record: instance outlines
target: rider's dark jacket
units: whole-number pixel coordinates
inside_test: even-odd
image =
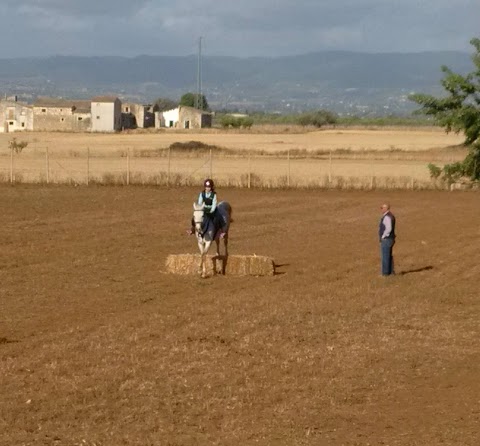
[[[208,193],[206,191],[202,191],[199,195],[198,200],[198,204],[202,204],[203,203],[205,207],[205,212],[208,214],[214,214],[216,210],[217,204],[217,199],[216,192],[213,191]]]

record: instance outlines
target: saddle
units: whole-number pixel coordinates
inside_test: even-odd
[[[205,214],[205,217],[202,226],[202,231],[206,231],[208,227],[209,222],[212,222],[214,231],[213,232],[214,236],[213,238],[215,239],[217,235],[222,229],[226,224],[222,216],[219,212],[215,212],[214,214]]]

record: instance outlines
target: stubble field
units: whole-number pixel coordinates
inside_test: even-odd
[[[217,277],[206,279],[164,274],[166,255],[196,251],[195,241],[184,234],[198,188],[2,186],[0,204],[4,210],[0,230],[0,309],[0,444],[5,445],[391,445],[477,445],[480,420],[480,355],[477,343],[480,333],[479,273],[480,226],[478,193],[456,192],[350,192],[328,191],[219,189],[220,198],[233,204],[235,221],[231,229],[231,253],[274,256],[278,273],[272,277]],[[398,222],[398,240],[395,250],[397,276],[386,279],[379,277],[377,229],[380,202],[389,199]]]
[[[100,134],[37,132],[14,135],[19,140],[28,142],[28,147],[12,160],[7,145],[14,134],[0,134],[0,174],[5,182],[11,179],[13,169],[16,182],[85,183],[89,181],[104,183],[125,183],[127,169],[132,182],[146,184],[163,184],[166,174],[178,184],[191,185],[200,182],[203,177],[212,175],[224,185],[245,185],[245,177],[250,174],[255,176],[257,183],[267,187],[324,185],[328,181],[330,187],[345,184],[352,188],[366,188],[374,181],[383,188],[388,184],[403,188],[417,182],[418,187],[428,187],[431,183],[427,164],[431,162],[441,165],[463,159],[466,153],[459,145],[463,142],[463,135],[447,134],[440,128],[355,129],[343,128],[308,131],[299,127],[263,127],[244,132],[209,129],[198,131],[167,131],[157,132],[141,131],[118,134]],[[200,153],[176,151],[167,156],[167,150],[173,143],[188,144],[192,140],[215,148],[211,158],[208,150]]]
[[[6,148],[10,139],[14,136],[29,143],[33,147],[44,148],[48,146],[51,151],[67,152],[84,150],[88,147],[107,152],[126,149],[149,150],[157,148],[166,148],[174,142],[186,142],[194,139],[210,145],[216,145],[237,150],[268,151],[272,152],[280,150],[327,150],[350,149],[359,151],[367,149],[380,151],[394,148],[410,151],[423,151],[433,149],[439,149],[460,144],[463,140],[462,135],[447,134],[440,128],[435,127],[389,128],[384,129],[352,128],[343,128],[307,131],[301,127],[262,126],[249,131],[221,130],[217,129],[187,130],[142,131],[142,130],[113,134],[45,132],[33,132],[9,134],[0,134],[0,148]]]

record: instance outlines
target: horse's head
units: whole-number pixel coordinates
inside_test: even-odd
[[[193,206],[193,220],[196,228],[199,233],[201,231],[201,227],[203,223],[205,211],[204,213],[204,205],[203,203],[199,205],[198,203],[194,203]]]

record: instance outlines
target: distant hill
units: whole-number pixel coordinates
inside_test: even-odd
[[[376,54],[339,51],[329,51],[302,55],[270,58],[265,57],[245,58],[204,56],[202,60],[202,91],[214,109],[228,108],[243,111],[301,111],[310,109],[323,108],[346,114],[401,114],[410,112],[416,106],[406,99],[412,91],[441,94],[440,80],[442,76],[441,65],[445,65],[457,72],[464,73],[474,70],[469,53],[453,52],[387,53]],[[178,57],[157,56],[119,57],[81,57],[59,56],[43,58],[0,59],[0,93],[10,95],[16,94],[29,102],[42,95],[70,98],[88,98],[100,94],[116,94],[123,100],[150,103],[160,96],[178,99],[183,93],[197,90],[197,56]]]

